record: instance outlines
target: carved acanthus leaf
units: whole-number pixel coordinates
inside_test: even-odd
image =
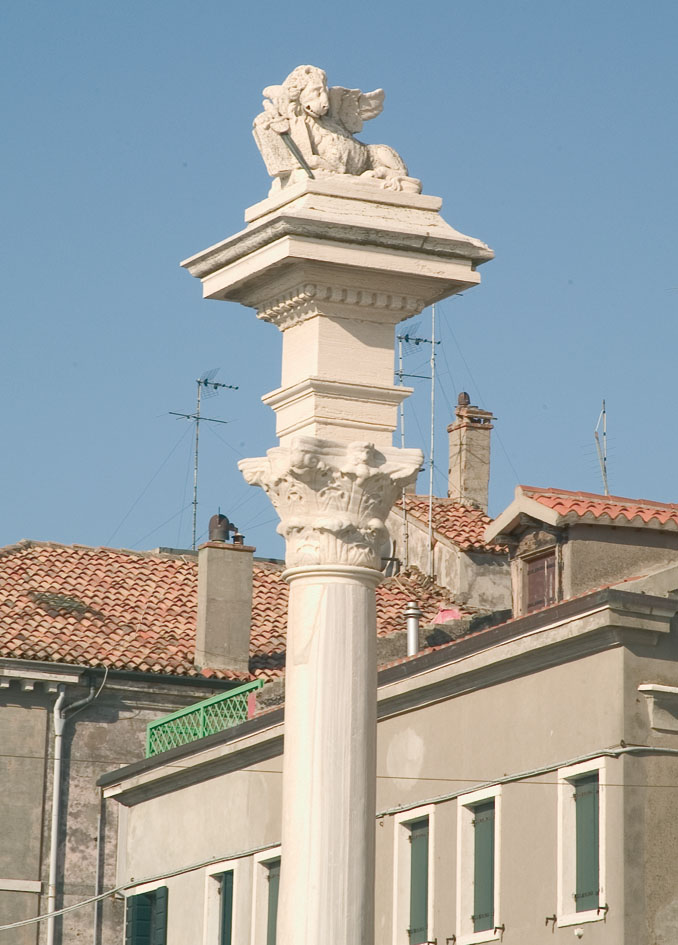
[[[406,486],[414,480],[423,462],[422,452],[416,449],[376,448],[368,442],[341,443],[310,437],[298,437],[289,448],[277,447],[268,451],[266,457],[241,460],[239,466],[247,482],[261,487],[266,491],[281,519],[277,530],[287,540],[286,561],[289,567],[318,564],[347,564],[380,569],[383,544],[387,536],[385,520],[395,500]]]

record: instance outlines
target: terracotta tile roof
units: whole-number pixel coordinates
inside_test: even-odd
[[[602,524],[623,524],[630,523],[637,526],[648,525],[656,527],[664,526],[678,528],[678,505],[639,499],[571,491],[552,488],[544,489],[528,486],[518,487],[525,496],[553,510],[559,515],[573,520],[580,519],[596,520]]]
[[[250,678],[247,674],[209,669],[198,672],[193,664],[197,602],[197,558],[192,555],[168,555],[25,541],[0,551],[0,657],[165,674],[236,680]],[[282,565],[255,561],[254,568],[250,674],[267,678],[283,674],[285,654],[288,586],[282,579]],[[418,601],[425,622],[431,622],[442,604],[448,604],[448,593],[412,568],[397,577],[386,579],[377,591],[378,634],[384,635],[405,629],[404,609],[409,599]]]
[[[493,520],[480,509],[465,506],[450,498],[433,497],[432,520],[434,531],[458,545],[462,551],[478,550],[493,553],[504,553],[507,549],[499,544],[488,544],[484,538],[485,529]],[[406,494],[405,499],[407,512],[415,519],[427,525],[429,516],[429,496]],[[402,499],[396,503],[396,508],[402,510]]]

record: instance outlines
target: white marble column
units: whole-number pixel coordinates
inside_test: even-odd
[[[374,932],[374,858],[376,759],[376,637],[375,589],[380,580],[380,553],[385,535],[384,520],[403,485],[413,479],[424,458],[419,450],[377,449],[369,443],[343,443],[299,436],[290,448],[278,447],[268,451],[267,458],[243,460],[239,465],[248,482],[265,488],[282,519],[278,530],[286,537],[290,596],[287,643],[281,885],[278,918],[279,945],[368,945]]]

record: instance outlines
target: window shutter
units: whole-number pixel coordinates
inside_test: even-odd
[[[277,934],[277,917],[280,874],[280,859],[268,865],[268,904],[266,945],[275,945]]]
[[[473,924],[474,932],[494,929],[494,866],[495,844],[495,804],[493,799],[473,807],[474,845],[474,905]]]
[[[409,939],[410,945],[420,945],[428,940],[428,868],[429,824],[427,818],[410,824],[410,841],[411,845],[410,868],[410,918]]]
[[[538,558],[527,560],[526,566],[527,611],[530,612],[556,602],[556,581],[555,552],[551,552]]]
[[[574,798],[576,806],[576,890],[575,895],[576,911],[580,912],[598,908],[599,904],[599,778],[598,771],[577,779],[574,783]]]
[[[148,895],[142,894],[126,898],[126,932],[125,939],[126,945],[150,945],[151,939],[152,902]]]
[[[221,875],[220,892],[221,899],[220,906],[220,945],[231,945],[232,941],[233,896],[233,871],[228,871]]]
[[[168,890],[166,886],[161,886],[154,890],[150,895],[153,901],[150,945],[165,945],[167,936]]]

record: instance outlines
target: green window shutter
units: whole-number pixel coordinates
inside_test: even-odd
[[[266,945],[275,945],[277,934],[277,922],[278,902],[280,875],[280,860],[276,860],[268,865],[268,897],[267,928]]]
[[[233,871],[229,871],[222,874],[220,880],[220,937],[219,939],[220,945],[232,945],[233,892],[233,884],[234,880]]]
[[[160,886],[148,895],[152,900],[152,911],[151,934],[149,941],[150,945],[165,945],[167,937],[168,890],[166,886]]]
[[[474,912],[472,918],[474,932],[494,929],[494,871],[495,849],[495,803],[493,799],[473,806],[474,848]]]
[[[599,777],[597,772],[578,778],[574,782],[574,799],[576,807],[576,889],[575,893],[576,913],[599,908]]]
[[[152,907],[152,898],[148,895],[142,894],[128,897],[126,903],[126,928],[125,941],[126,945],[150,945],[151,941]]]
[[[410,851],[410,912],[409,939],[410,945],[420,945],[428,940],[428,869],[429,827],[428,818],[409,824],[411,850]]]

